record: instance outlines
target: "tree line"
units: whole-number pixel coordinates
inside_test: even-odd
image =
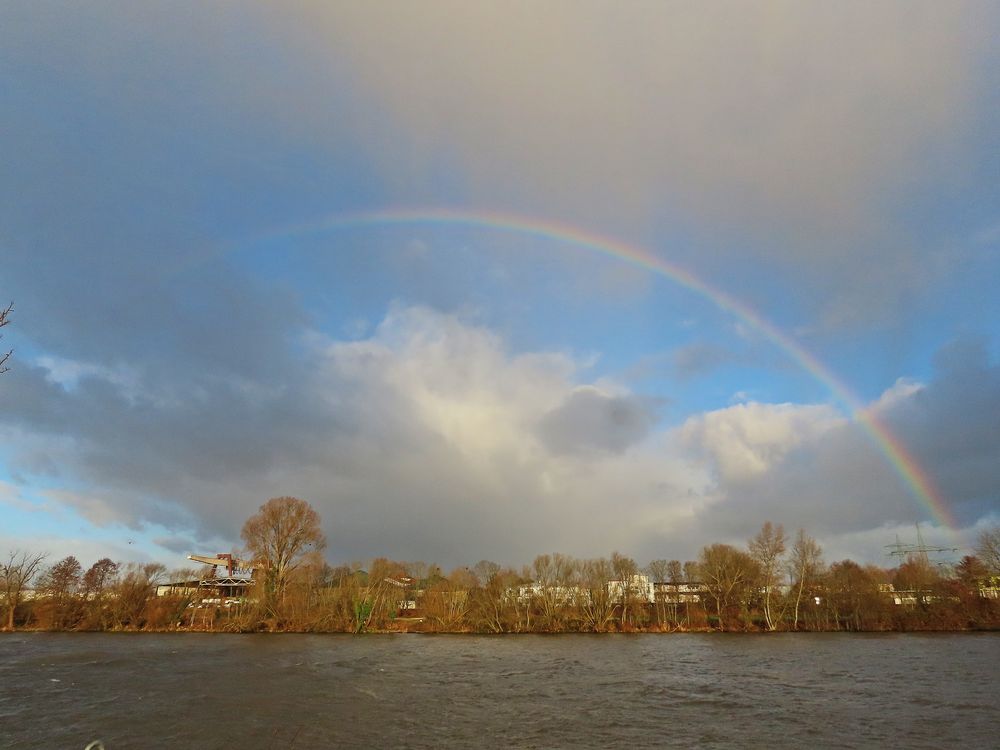
[[[782,526],[767,521],[743,548],[718,542],[704,546],[696,560],[656,559],[643,566],[618,551],[606,557],[582,559],[559,553],[539,554],[531,564],[516,568],[486,560],[446,572],[434,564],[377,558],[366,563],[331,565],[321,557],[326,544],[316,511],[298,498],[283,497],[270,500],[242,526],[243,557],[254,573],[244,585],[212,588],[208,571],[185,568],[168,572],[162,564],[116,563],[106,557],[85,570],[73,555],[46,566],[46,556],[14,550],[0,564],[0,609],[3,626],[55,630],[183,630],[337,632],[402,631],[500,633],[732,631],[849,631],[997,629],[1000,623],[1000,527],[982,532],[975,552],[953,565],[936,565],[923,554],[913,553],[896,567],[886,568],[844,560],[827,564],[817,541],[801,530],[789,537]]]

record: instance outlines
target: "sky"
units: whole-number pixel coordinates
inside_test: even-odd
[[[799,3],[403,2],[5,2],[0,33],[0,300],[15,303],[0,345],[14,352],[0,381],[0,545],[81,559],[153,560],[181,568],[186,554],[238,550],[241,524],[272,496],[307,499],[321,515],[331,563],[381,556],[456,566],[487,559],[518,566],[545,552],[687,560],[710,542],[743,544],[768,520],[817,537],[827,557],[892,565],[884,545],[917,538],[967,553],[981,530],[1000,524],[1000,52],[1000,11],[994,3],[886,2]]]

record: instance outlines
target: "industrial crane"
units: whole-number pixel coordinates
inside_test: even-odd
[[[199,581],[199,586],[209,588],[217,589],[226,596],[242,596],[247,587],[254,584],[253,570],[257,567],[252,561],[238,559],[229,553],[221,553],[213,556],[190,554],[187,559],[212,566],[211,574]],[[224,568],[225,574],[220,573],[219,568]]]
[[[231,553],[220,553],[213,557],[192,554],[187,556],[189,560],[202,563],[213,567],[212,575],[209,577],[215,578],[219,567],[226,567],[226,577],[234,577],[238,571],[251,571],[255,567],[251,561],[246,561],[235,558]]]

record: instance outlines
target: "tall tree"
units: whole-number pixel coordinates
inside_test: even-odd
[[[119,565],[108,558],[102,558],[94,563],[86,572],[83,577],[83,586],[85,597],[89,599],[94,598],[100,598],[104,593],[117,574]]]
[[[508,593],[516,584],[516,577],[512,571],[502,569],[497,563],[482,559],[473,568],[478,584],[470,593],[470,612],[474,626],[479,629],[494,633],[504,632],[507,628],[508,620],[508,602],[515,598]]]
[[[779,583],[779,577],[781,573],[781,556],[785,553],[786,537],[782,524],[774,526],[770,521],[766,521],[757,535],[750,540],[749,547],[751,555],[759,567],[764,598],[763,607],[766,625],[769,631],[777,630],[778,622],[772,611],[773,590]]]
[[[396,613],[400,601],[404,595],[398,579],[404,575],[402,565],[381,557],[373,559],[369,564],[366,585],[357,593],[354,604],[355,612],[355,632],[362,632],[371,628],[384,627],[388,620]]]
[[[595,632],[604,632],[612,622],[614,614],[615,598],[611,590],[612,566],[605,557],[581,562],[580,567],[581,582],[584,592],[582,598],[582,613],[585,626]]]
[[[631,619],[635,619],[635,610],[641,594],[639,590],[640,580],[638,565],[635,560],[614,550],[610,561],[614,577],[614,587],[618,596],[620,605],[620,623],[623,628],[628,627]]]
[[[84,574],[82,579],[86,618],[85,627],[99,629],[110,625],[108,620],[109,614],[105,608],[108,592],[118,575],[119,565],[109,558],[102,558],[94,563]]]
[[[483,586],[485,597],[485,605],[481,609],[481,621],[492,632],[512,631],[518,628],[519,624],[518,602],[516,593],[523,580],[513,568],[507,567],[501,569],[495,574],[485,580]]]
[[[434,629],[446,632],[460,630],[464,625],[472,603],[468,594],[475,586],[477,582],[474,573],[466,568],[456,568],[449,576],[440,578],[425,590],[424,599],[424,613]]]
[[[291,573],[301,565],[309,553],[325,549],[326,539],[321,529],[319,515],[306,501],[292,497],[284,496],[270,499],[262,505],[257,513],[246,521],[241,531],[241,536],[253,558],[254,564],[263,571],[264,595],[265,605],[275,613],[275,608],[283,599]]]
[[[892,582],[894,589],[898,592],[911,592],[918,603],[925,606],[937,597],[936,589],[941,585],[941,577],[936,567],[931,563],[926,554],[912,554],[894,571]]]
[[[115,580],[111,583],[107,604],[111,627],[118,629],[129,627],[138,629],[146,625],[146,611],[148,603],[155,595],[156,588],[166,572],[166,567],[159,563],[129,563],[119,570]]]
[[[979,594],[980,590],[981,582],[989,576],[989,570],[977,556],[965,555],[955,567],[955,574],[958,581],[968,590]]]
[[[559,553],[538,555],[533,562],[532,573],[538,589],[535,596],[543,621],[548,629],[555,630],[562,629],[563,616],[567,607],[572,603],[571,582],[577,564],[572,557]]]
[[[983,531],[979,537],[976,549],[976,554],[982,563],[988,567],[993,575],[1000,575],[1000,525]]]
[[[852,560],[845,560],[831,565],[824,579],[827,592],[826,604],[831,611],[836,628],[856,631],[878,629],[884,627],[887,604],[889,600],[880,590],[880,579],[884,572],[870,566],[864,568]]]
[[[64,629],[75,625],[80,613],[80,600],[78,596],[82,577],[82,566],[74,556],[68,556],[49,568],[40,578],[37,589],[47,597],[50,613],[50,626],[59,629]]]
[[[654,586],[654,596],[656,619],[658,625],[662,625],[666,620],[667,603],[674,599],[668,596],[666,585],[671,571],[670,562],[664,559],[658,559],[650,562],[647,566],[646,570]]]
[[[690,560],[684,562],[682,567],[684,578],[687,583],[700,582],[702,576],[699,563],[696,561]]]
[[[699,567],[705,588],[711,600],[715,603],[719,629],[725,630],[724,618],[730,606],[737,603],[742,604],[746,602],[748,584],[756,577],[757,569],[755,561],[746,553],[727,544],[713,544],[702,549]]]
[[[6,630],[14,630],[15,612],[32,580],[38,572],[46,556],[44,553],[32,553],[20,550],[12,550],[4,561],[0,563],[0,594],[7,609],[7,617]]]
[[[682,564],[678,559],[668,561],[667,573],[668,579],[671,586],[672,594],[670,606],[672,620],[675,624],[679,624],[678,613],[678,607],[681,600],[680,585],[684,578]],[[685,605],[685,610],[687,609],[687,605]]]
[[[822,550],[816,540],[808,536],[803,529],[799,529],[791,553],[788,565],[795,594],[793,629],[798,629],[800,614],[800,608],[803,597],[809,586],[818,578],[822,571]]]

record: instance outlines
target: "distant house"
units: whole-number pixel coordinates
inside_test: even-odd
[[[587,588],[579,586],[547,586],[539,582],[532,582],[519,586],[516,590],[517,601],[525,602],[534,598],[549,597],[561,606],[589,602],[591,593]],[[614,601],[618,601],[628,596],[633,602],[654,603],[656,595],[656,585],[645,574],[635,574],[628,581],[610,580],[606,583],[607,596]]]
[[[701,601],[707,589],[703,583],[691,581],[658,581],[653,583],[656,600],[670,604],[695,603]]]
[[[199,587],[200,581],[196,579],[188,581],[172,582],[156,586],[156,596],[161,597],[184,596],[198,596],[203,592]]]
[[[583,601],[588,594],[585,590],[578,586],[546,586],[538,581],[518,586],[516,599],[523,603],[544,596],[551,596],[553,601],[562,606],[571,605],[579,601]]]
[[[623,599],[627,597],[634,601],[652,604],[655,600],[655,584],[645,574],[634,574],[629,580],[611,580],[608,584],[608,591],[610,596],[615,599]]]
[[[977,582],[979,594],[982,598],[993,599],[1000,599],[1000,576],[989,576],[991,577],[979,579]]]

